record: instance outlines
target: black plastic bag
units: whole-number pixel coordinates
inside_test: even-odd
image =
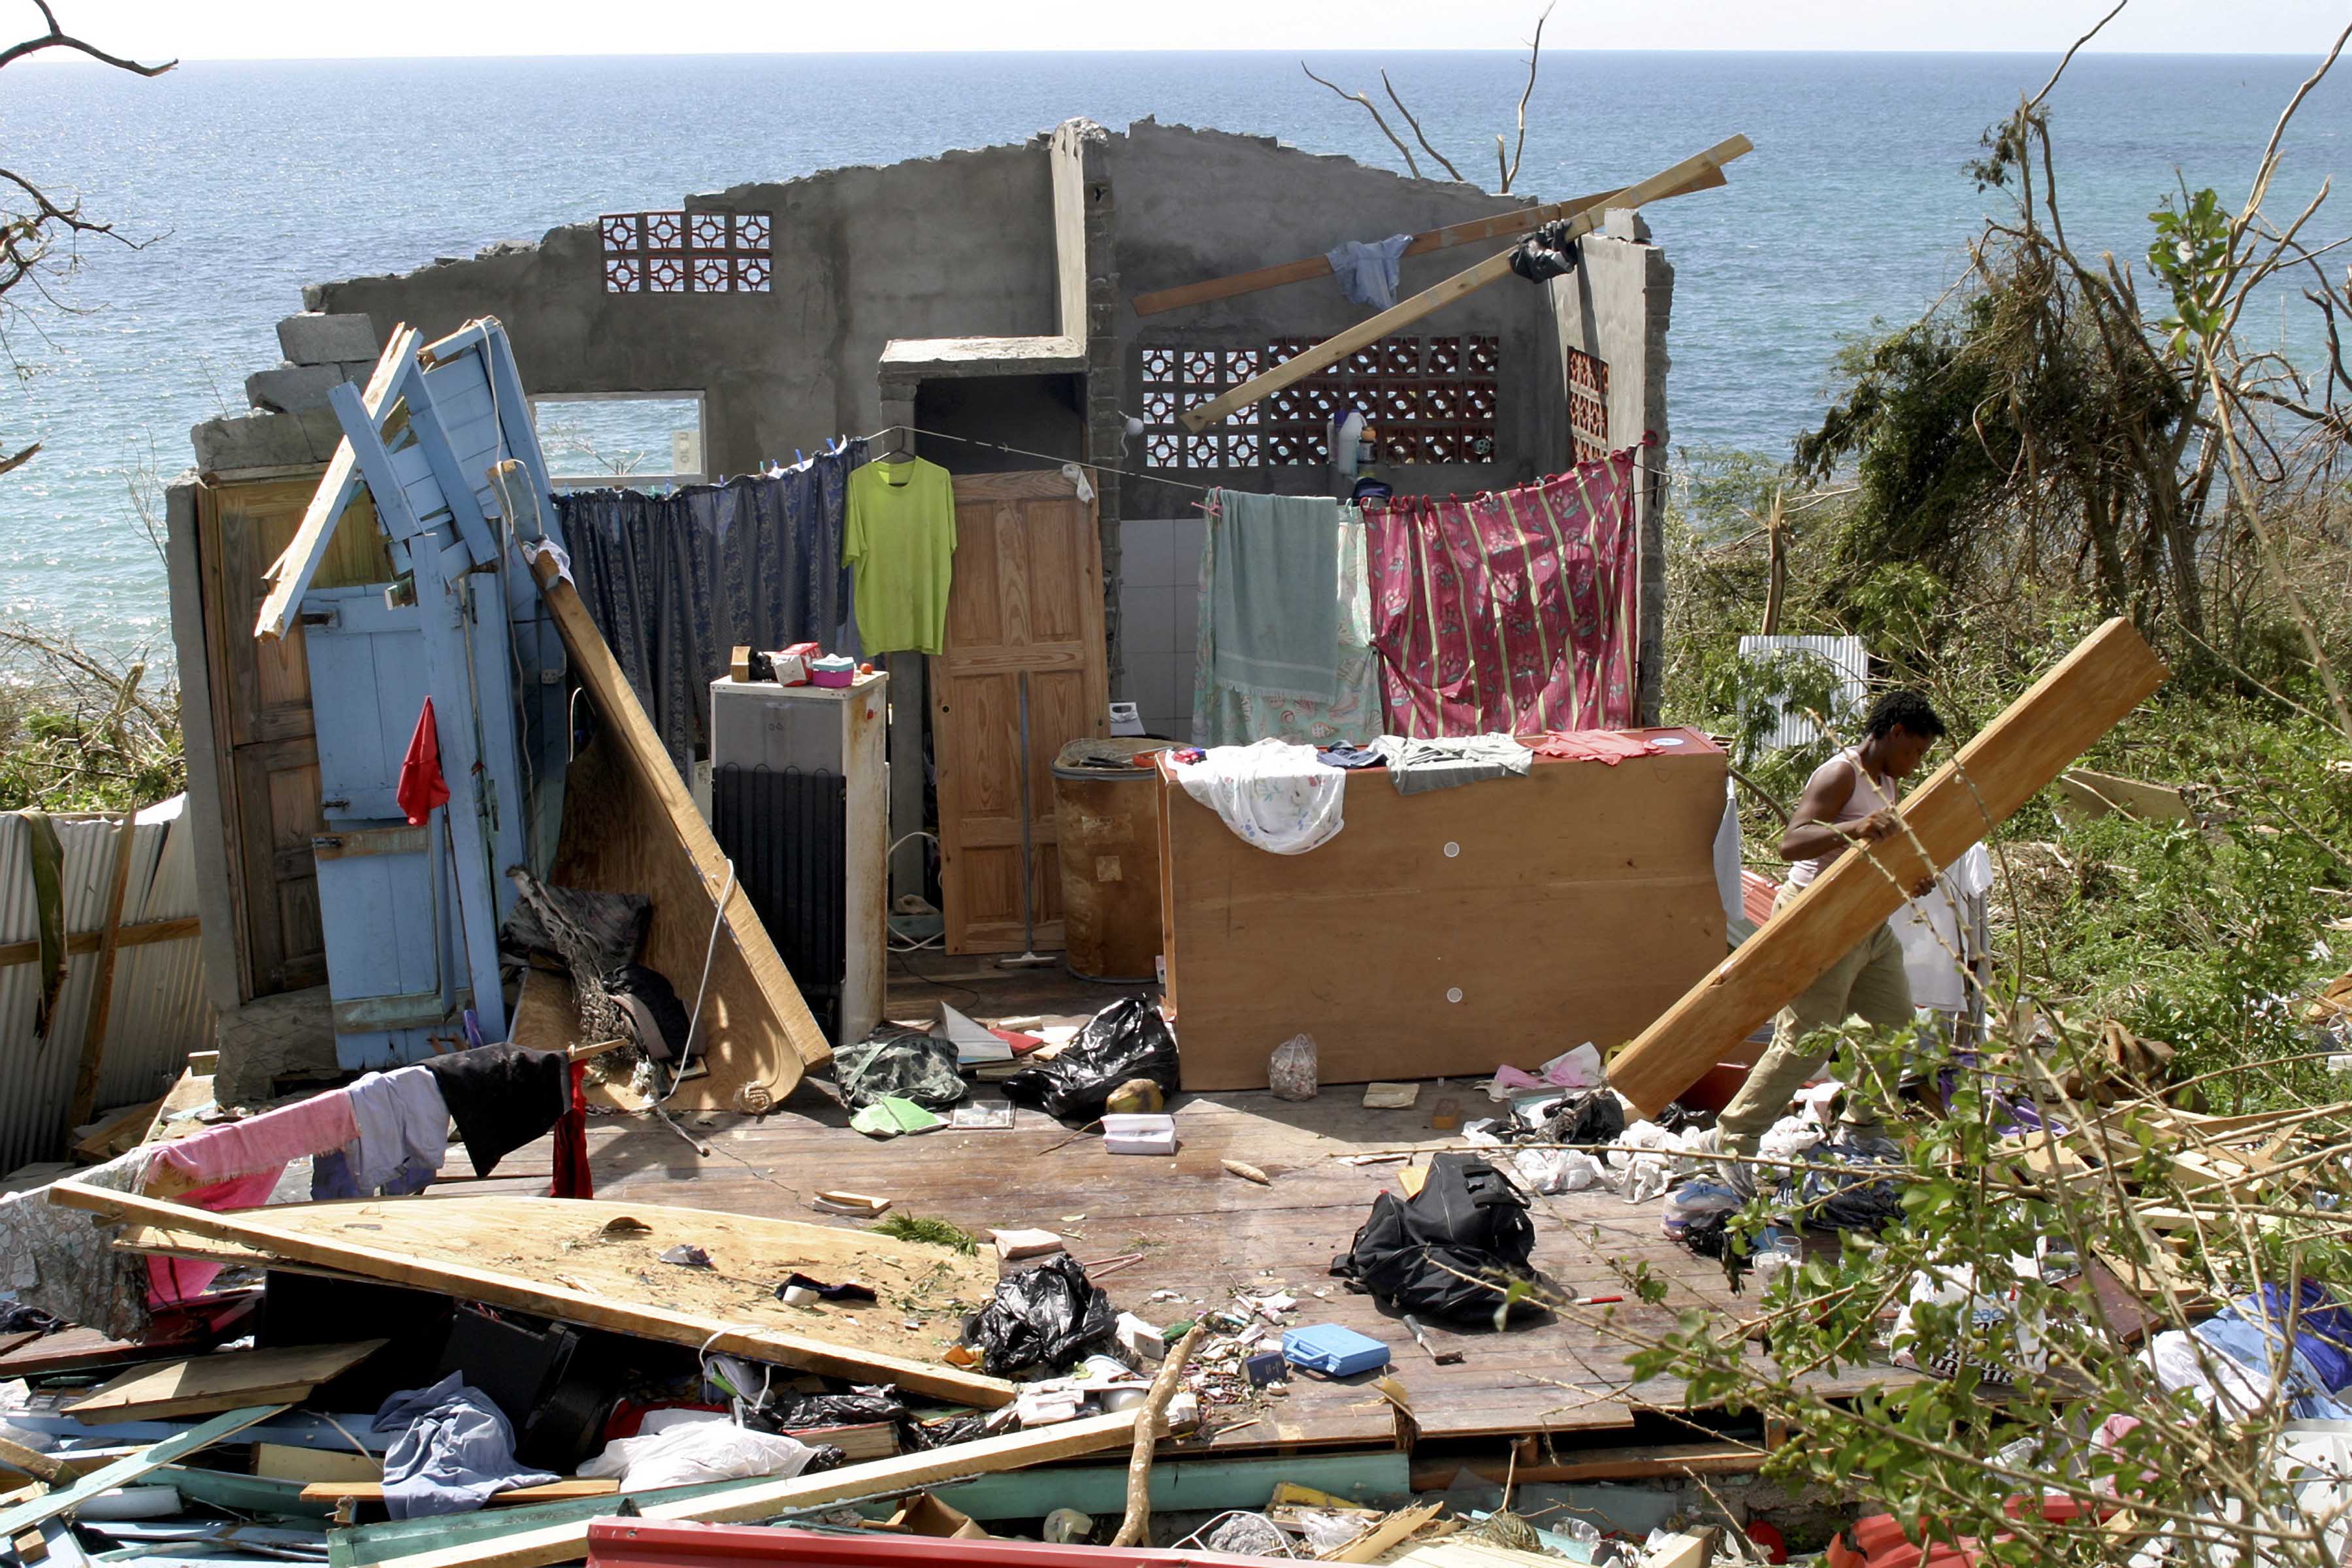
[[[1510,252],[1510,264],[1515,273],[1532,281],[1544,281],[1567,274],[1580,264],[1580,241],[1566,235],[1566,221],[1558,221],[1543,226]]]
[[[1016,1103],[1037,1106],[1066,1124],[1082,1125],[1102,1117],[1107,1098],[1122,1084],[1136,1078],[1149,1078],[1159,1083],[1164,1093],[1172,1095],[1178,1088],[1178,1053],[1175,1038],[1158,1009],[1144,996],[1118,1000],[1093,1017],[1055,1058],[1034,1065],[1003,1081],[1004,1093]]]
[[[958,1067],[958,1051],[953,1043],[914,1030],[886,1027],[863,1042],[836,1051],[833,1057],[835,1079],[845,1102],[853,1110],[862,1110],[890,1095],[904,1098],[932,1110],[957,1104],[966,1097],[967,1088]]]
[[[978,1439],[988,1435],[989,1415],[974,1414],[926,1423],[914,1423],[909,1429],[913,1447],[919,1451],[950,1447]]]
[[[993,1300],[965,1322],[963,1340],[981,1349],[982,1372],[999,1378],[1034,1371],[1049,1376],[1061,1373],[1090,1350],[1111,1342],[1115,1335],[1116,1313],[1106,1293],[1091,1284],[1077,1261],[1063,1252],[1025,1271],[999,1280]]]
[[[908,1420],[908,1410],[891,1385],[861,1385],[845,1394],[805,1394],[785,1389],[772,1389],[761,1412],[779,1431],[882,1423],[900,1424]]]
[[[1570,1093],[1544,1109],[1543,1134],[1547,1142],[1580,1144],[1610,1144],[1617,1142],[1626,1128],[1623,1103],[1606,1087]]]
[[[1410,1200],[1383,1192],[1348,1251],[1335,1258],[1329,1270],[1402,1313],[1452,1320],[1489,1319],[1506,1298],[1495,1286],[1532,1278],[1530,1260],[1535,1237],[1526,1199],[1493,1165],[1470,1154],[1441,1153],[1433,1158],[1427,1181]],[[1511,1303],[1514,1315],[1529,1315],[1542,1309],[1530,1299]]]

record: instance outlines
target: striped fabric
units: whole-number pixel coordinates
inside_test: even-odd
[[[1373,644],[1382,661],[1386,730],[1417,738],[1628,727],[1634,720],[1637,549],[1633,518],[1634,452],[1629,448],[1528,487],[1462,500],[1401,497],[1389,510],[1365,514],[1372,564]]]

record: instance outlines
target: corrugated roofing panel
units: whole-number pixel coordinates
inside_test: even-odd
[[[1829,663],[1838,674],[1830,719],[1841,727],[1850,724],[1862,711],[1869,669],[1869,655],[1859,637],[1797,636],[1742,636],[1738,641],[1738,657],[1743,663],[1764,664],[1790,654],[1812,656]],[[1775,751],[1811,744],[1820,737],[1820,726],[1810,714],[1784,707],[1760,743]],[[1743,692],[1741,704],[1771,700],[1760,694],[1752,699]]]

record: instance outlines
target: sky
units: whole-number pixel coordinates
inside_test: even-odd
[[[1524,43],[1540,8],[1538,0],[1194,0],[1177,5],[1087,0],[890,0],[882,5],[782,4],[748,0],[428,0],[352,6],[306,0],[236,0],[215,6],[179,0],[55,0],[65,29],[119,52],[200,59],[834,52],[837,51],[1510,49]],[[1548,32],[1555,48],[2060,52],[2099,20],[2113,0],[1559,0]],[[2092,47],[2119,52],[2301,54],[2325,49],[2352,16],[2348,0],[2134,0]],[[0,0],[0,16],[19,11],[38,30],[29,0]]]

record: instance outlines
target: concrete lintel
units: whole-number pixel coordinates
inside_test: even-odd
[[[280,319],[276,331],[286,360],[296,365],[334,364],[352,361],[374,362],[381,347],[372,319],[365,313],[331,314],[314,310]]]
[[[1084,342],[1071,337],[967,337],[940,339],[894,340],[887,343],[879,360],[878,377],[884,386],[911,386],[926,379],[1019,374],[1081,374],[1088,368]]]

